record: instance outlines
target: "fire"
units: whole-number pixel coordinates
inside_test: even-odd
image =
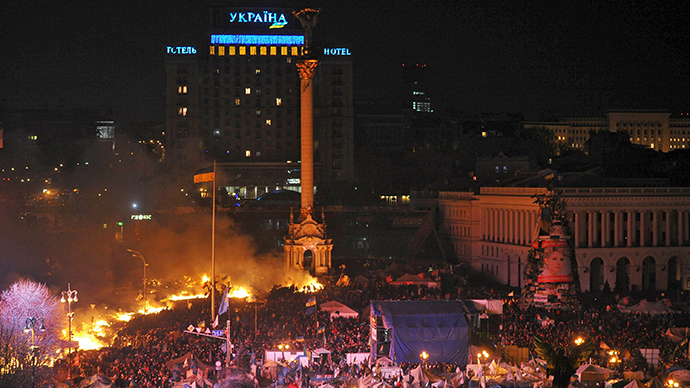
[[[204,274],[202,278],[202,283],[206,283],[210,281],[210,278],[206,275]]]
[[[129,322],[133,317],[134,313],[133,312],[130,312],[126,313],[120,313],[116,314],[115,318],[120,321],[127,322]]]
[[[93,335],[85,332],[77,332],[73,334],[73,340],[78,342],[80,350],[89,350],[100,349],[106,345]]]
[[[315,280],[310,283],[305,285],[301,288],[300,287],[300,292],[307,293],[314,293],[322,289],[323,289],[324,286],[320,283],[319,283]]]
[[[202,293],[193,295],[186,291],[181,291],[180,294],[168,296],[167,300],[176,301],[184,300],[199,299],[203,299],[207,297],[207,295]]]
[[[249,292],[243,287],[233,287],[233,289],[228,292],[228,297],[231,298],[249,298],[253,295]]]

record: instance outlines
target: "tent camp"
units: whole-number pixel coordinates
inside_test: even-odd
[[[318,307],[323,311],[326,311],[330,313],[331,318],[341,317],[350,318],[356,318],[360,315],[358,312],[339,302],[335,301],[331,301],[323,303]]]
[[[385,338],[376,338],[371,347],[372,360],[378,356],[387,355],[396,362],[419,362],[419,355],[425,351],[429,356],[427,361],[431,363],[437,362],[458,363],[462,368],[467,363],[469,352],[469,330],[464,314],[464,302],[455,300],[416,300],[414,301],[372,301],[370,305],[370,313],[373,321],[378,326],[372,328],[372,332],[379,333],[387,333]],[[390,347],[388,352],[379,351]]]

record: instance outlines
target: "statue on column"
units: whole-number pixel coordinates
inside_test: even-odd
[[[293,11],[294,16],[299,20],[303,27],[305,31],[305,37],[304,56],[311,56],[313,28],[317,22],[317,18],[321,10],[317,9],[306,8],[299,11]]]

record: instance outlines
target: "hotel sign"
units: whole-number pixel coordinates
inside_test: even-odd
[[[167,46],[166,53],[169,54],[173,54],[177,55],[182,54],[196,54],[197,50],[193,47],[189,46],[177,46],[175,47],[171,46]]]
[[[324,48],[324,50],[323,54],[329,56],[350,56],[351,54],[348,48]]]
[[[229,12],[229,19],[230,23],[270,23],[269,29],[282,28],[286,26],[288,22],[284,13],[278,13],[264,10],[260,12]]]

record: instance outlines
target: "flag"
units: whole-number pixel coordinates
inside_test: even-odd
[[[313,297],[309,299],[306,304],[306,309],[305,314],[308,315],[314,314],[316,311],[316,297]]]
[[[198,183],[214,181],[215,179],[215,172],[213,167],[208,167],[195,172],[194,177],[194,183]]]
[[[317,333],[317,334],[321,334],[325,333],[325,326],[322,326],[318,328]]]
[[[304,336],[298,336],[294,339],[298,342],[303,342],[304,340]]]
[[[228,303],[229,305],[228,298],[228,288],[230,288],[226,286],[225,290],[222,297],[218,312],[218,316],[219,316],[228,311]]]

